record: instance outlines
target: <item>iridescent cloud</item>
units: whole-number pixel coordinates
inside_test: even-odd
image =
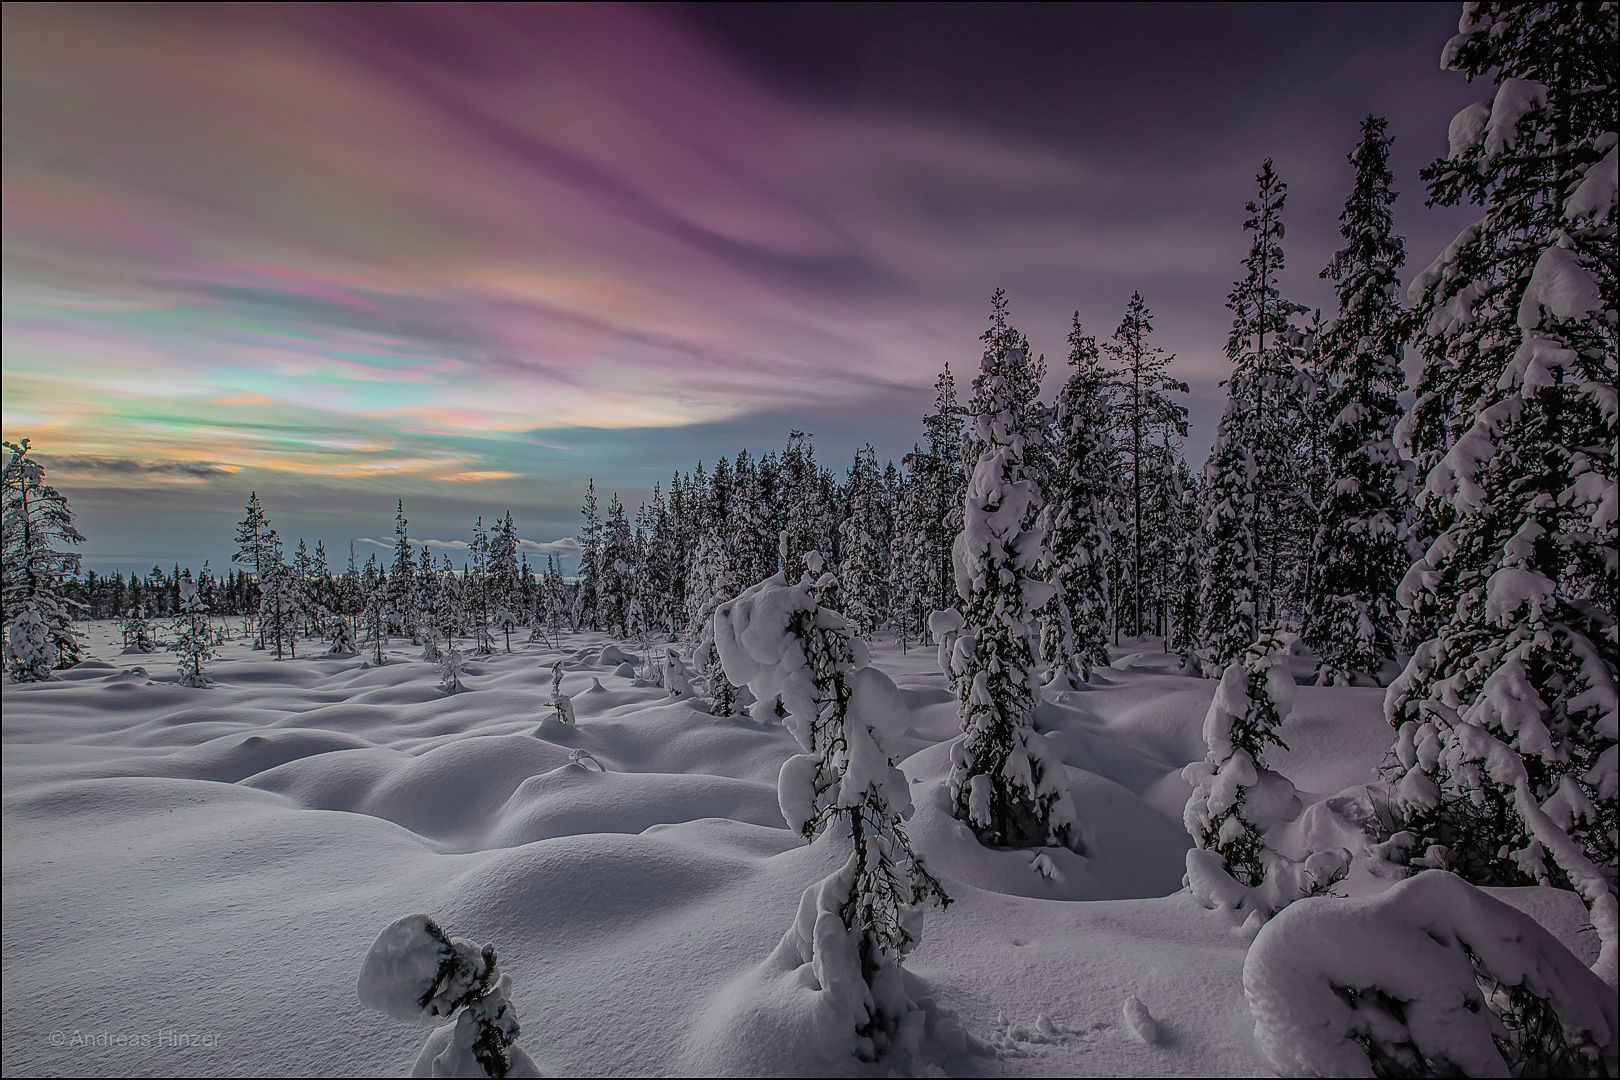
[[[968,366],[990,288],[1007,285],[1036,344],[1056,353],[1074,307],[1106,335],[1131,289],[1142,287],[1161,314],[1161,334],[1205,399],[1213,399],[1224,319],[1220,304],[1240,253],[1239,209],[1258,157],[1272,151],[1305,198],[1304,289],[1331,247],[1342,156],[1354,129],[1282,138],[1275,127],[1307,106],[1278,102],[1278,117],[1194,139],[1171,165],[1107,140],[1044,139],[946,111],[837,107],[770,86],[674,11],[631,6],[331,5],[153,7],[9,5],[4,8],[4,424],[8,437],[30,434],[83,489],[114,492],[132,482],[216,493],[251,486],[325,492],[322,514],[403,494],[439,500],[475,487],[557,529],[584,476],[616,468],[599,430],[621,431],[639,462],[616,479],[634,487],[690,461],[646,453],[648,430],[736,433],[756,418],[865,417],[889,452],[904,449],[929,382],[944,361]],[[1307,88],[1348,115],[1377,103],[1389,63],[1432,62],[1438,42],[1420,41],[1377,62],[1353,49]],[[1425,125],[1451,105],[1419,109]]]

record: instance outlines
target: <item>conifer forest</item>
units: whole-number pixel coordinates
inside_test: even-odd
[[[379,466],[341,488],[344,513],[387,503],[368,531],[349,540],[318,521],[281,480],[208,507],[229,548],[142,563],[89,558],[96,536],[77,479],[116,468],[75,442],[21,362],[38,321],[8,268],[3,523],[5,1075],[730,1075],[1614,1076],[1620,1072],[1620,10],[1614,3],[1465,3],[1451,38],[1418,43],[1475,101],[1430,135],[1445,152],[1405,176],[1394,105],[1334,134],[1331,166],[1290,177],[1286,156],[1257,154],[1225,208],[1224,333],[1199,330],[1221,356],[1205,408],[1163,301],[1145,279],[1130,295],[1075,296],[1063,341],[1039,301],[986,279],[976,333],[932,354],[931,404],[904,417],[862,413],[871,437],[819,436],[789,422],[710,455],[660,446],[644,487],[605,479],[617,467],[556,473],[568,536],[489,498],[495,465],[455,486],[468,515],[447,535],[443,504]],[[399,9],[373,62],[391,65],[414,19],[549,18],[635,43],[655,9]],[[586,160],[516,132],[505,152],[606,191],[628,220],[665,214]],[[27,188],[7,149],[7,241],[45,227],[46,189]],[[175,317],[160,301],[72,301],[103,328],[137,310],[144,327]],[[436,78],[460,78],[417,55],[407,68],[458,129],[498,122],[456,112]],[[47,46],[65,14],[7,8],[8,39]],[[1397,223],[1450,212],[1465,224],[1453,240],[1410,243]],[[928,9],[951,22],[993,10],[876,7],[859,19],[915,27]],[[166,465],[178,487],[236,483],[235,465]],[[1303,266],[1294,236],[1337,230],[1330,259]],[[298,93],[345,95],[338,69],[310,67]],[[720,346],[692,360],[679,385],[718,380]],[[692,14],[736,29],[764,7]],[[445,384],[442,416],[472,414],[461,387]],[[42,256],[18,254],[18,281],[46,281]],[[227,18],[292,18],[292,9],[246,4]],[[346,454],[367,431],[319,437]],[[672,89],[667,118],[700,108]]]

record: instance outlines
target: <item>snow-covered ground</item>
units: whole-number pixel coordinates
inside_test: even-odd
[[[812,1032],[768,995],[750,997],[750,977],[792,922],[802,891],[845,861],[835,841],[807,845],[783,825],[776,774],[798,745],[780,725],[711,716],[700,702],[672,699],[608,657],[601,635],[565,635],[560,651],[529,644],[468,663],[460,694],[440,690],[437,669],[401,642],[385,666],[312,654],[278,662],[235,641],[223,647],[207,690],[177,686],[172,654],[120,655],[111,623],[91,625],[91,659],[48,683],[4,686],[3,1068],[7,1075],[404,1074],[428,1032],[360,1007],[355,980],[376,934],[401,914],[427,912],[452,934],[494,944],[524,1030],[519,1045],[550,1075],[885,1072],[825,1057]],[[1199,730],[1216,683],[1179,674],[1152,640],[1129,644],[1090,688],[1047,695],[1036,721],[1066,761],[1087,855],[1051,851],[1057,877],[1037,873],[1030,852],[985,850],[947,811],[948,745],[959,719],[932,650],[874,646],[874,663],[895,679],[910,710],[905,771],[918,808],[908,832],[955,902],[929,911],[907,970],[966,1036],[934,1048],[948,1073],[990,1075],[1246,1075],[1268,1072],[1241,985],[1248,939],[1229,914],[1202,910],[1184,890],[1183,766],[1205,754]],[[1302,688],[1272,763],[1313,803],[1369,779],[1391,743],[1378,688]],[[1491,890],[1530,912],[1589,963],[1596,945],[1573,893]],[[541,731],[559,658],[578,726]],[[1283,842],[1334,823],[1309,810]],[[1133,997],[1151,1014],[1157,1034],[1128,1018]],[[583,748],[605,771],[569,762]],[[1351,876],[1349,892],[1388,887]]]

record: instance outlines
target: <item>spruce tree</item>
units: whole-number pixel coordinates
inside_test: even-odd
[[[1395,590],[1412,561],[1408,525],[1413,466],[1399,455],[1392,436],[1401,414],[1398,396],[1406,386],[1401,363],[1406,330],[1396,293],[1405,244],[1392,230],[1393,178],[1388,166],[1390,142],[1384,118],[1369,116],[1361,123],[1361,140],[1348,157],[1357,174],[1339,223],[1346,243],[1321,275],[1335,282],[1340,312],[1323,337],[1326,457],[1333,470],[1314,544],[1303,637],[1320,658],[1318,681],[1326,685],[1347,682],[1354,673],[1374,674],[1396,655],[1399,638]]]
[[[885,578],[884,558],[887,553],[881,542],[881,479],[876,466],[874,447],[869,442],[856,452],[845,489],[846,515],[840,527],[840,565],[838,577],[842,588],[843,613],[857,636],[870,637],[877,624],[881,610],[881,587]]]
[[[935,571],[930,544],[934,521],[926,471],[930,465],[920,447],[916,447],[902,459],[911,472],[903,478],[897,500],[895,520],[890,541],[889,566],[889,588],[891,599],[891,620],[897,643],[904,653],[911,642],[921,639],[926,630],[928,616],[935,608]]]
[[[201,586],[209,580],[206,562],[200,581],[193,581],[188,571],[180,584],[181,603],[174,622],[175,639],[173,647],[177,659],[179,685],[196,688],[213,685],[206,673],[207,665],[213,654],[213,636],[211,627],[209,606]]]
[[[603,532],[603,542],[598,574],[597,621],[601,628],[622,638],[629,634],[630,604],[633,594],[634,537],[623,505],[615,491],[610,497],[608,514]]]
[[[1245,404],[1235,417],[1242,425],[1228,429],[1228,437],[1239,441],[1253,459],[1254,551],[1257,568],[1251,600],[1257,617],[1270,624],[1280,620],[1280,591],[1291,569],[1285,565],[1300,518],[1297,491],[1298,472],[1289,465],[1301,431],[1301,374],[1295,361],[1303,336],[1290,320],[1305,308],[1282,297],[1278,279],[1284,266],[1282,217],[1288,186],[1278,178],[1268,157],[1257,177],[1258,197],[1244,206],[1249,215],[1243,226],[1252,236],[1244,259],[1245,279],[1235,282],[1226,305],[1235,314],[1225,351],[1233,367],[1228,394]]]
[[[1205,470],[1200,546],[1201,550],[1199,655],[1207,675],[1223,670],[1256,639],[1258,626],[1255,606],[1258,584],[1255,532],[1256,470],[1254,457],[1241,439],[1248,429],[1242,401],[1229,396]]]
[[[235,538],[237,545],[234,561],[248,567],[254,576],[255,589],[261,587],[269,567],[270,539],[272,532],[269,519],[255,491],[250,494],[244,519],[238,524]],[[264,635],[256,624],[254,649],[265,649]],[[258,603],[255,597],[249,610],[257,612]]]
[[[0,440],[0,446],[11,455],[5,466],[0,491],[0,593],[6,636],[4,648],[7,668],[15,682],[48,679],[51,669],[70,666],[80,660],[81,648],[66,585],[79,570],[82,558],[67,546],[83,543],[64,494],[45,482],[45,467],[31,453],[31,441],[25,437],[18,443]]]
[[[927,562],[931,570],[932,588],[926,614],[955,605],[956,597],[951,553],[956,534],[960,531],[966,485],[964,411],[958,399],[954,378],[947,363],[936,381],[934,409],[924,420],[927,443],[926,457],[919,459],[921,468],[913,471],[922,487],[919,498],[927,511]]]
[[[1121,454],[1130,476],[1123,492],[1127,497],[1131,563],[1130,582],[1132,636],[1143,634],[1143,605],[1148,567],[1143,558],[1144,533],[1158,534],[1151,512],[1144,518],[1144,504],[1152,499],[1154,485],[1162,481],[1163,469],[1154,470],[1154,444],[1164,428],[1184,437],[1187,433],[1187,409],[1169,396],[1173,392],[1188,393],[1188,385],[1172,378],[1166,373],[1173,356],[1147,342],[1152,330],[1151,315],[1140,292],[1134,292],[1112,341],[1102,347],[1114,363],[1120,390],[1116,417],[1123,436],[1119,441]]]
[[[578,594],[575,604],[583,616],[583,623],[576,628],[599,629],[597,618],[598,593],[600,586],[602,531],[593,477],[588,482],[587,494],[581,511],[585,523],[579,537],[581,548]]]
[[[1108,665],[1107,642],[1111,599],[1108,566],[1109,542],[1109,498],[1114,490],[1114,454],[1108,426],[1116,388],[1113,376],[1100,366],[1096,338],[1085,334],[1076,311],[1069,336],[1071,374],[1060,392],[1056,406],[1054,450],[1056,482],[1046,506],[1044,525],[1051,557],[1051,582],[1055,590],[1042,622],[1042,658],[1051,667],[1081,681],[1089,681],[1093,669]]]
[[[980,448],[965,498],[963,528],[954,545],[953,560],[960,609],[938,613],[930,622],[937,632],[949,635],[941,650],[960,705],[964,734],[952,747],[950,785],[954,813],[988,846],[1018,847],[1079,844],[1079,837],[1063,764],[1031,726],[1040,690],[1034,613],[1052,597],[1053,587],[1038,577],[1048,556],[1038,522],[1043,500],[1039,484],[1027,475],[1024,460],[1027,442],[1020,425],[1018,387],[1028,385],[1027,359],[1016,347],[996,358],[987,352],[974,388],[973,444]],[[1010,380],[1005,373],[1025,373]]]
[[[1444,66],[1496,83],[1494,96],[1461,112],[1450,126],[1450,155],[1424,170],[1431,204],[1482,204],[1484,211],[1409,288],[1426,363],[1412,421],[1403,426],[1417,460],[1431,464],[1423,493],[1426,515],[1440,532],[1400,587],[1403,607],[1434,628],[1386,695],[1386,715],[1399,729],[1397,778],[1413,834],[1445,850],[1431,853],[1477,884],[1560,884],[1581,892],[1605,947],[1598,966],[1615,982],[1620,932],[1615,893],[1620,766],[1617,761],[1616,391],[1620,285],[1615,258],[1617,132],[1613,58],[1620,53],[1614,8],[1608,4],[1527,5],[1484,3],[1466,6],[1459,33],[1444,47]]]
[[[521,587],[518,554],[519,539],[509,510],[491,532],[489,539],[489,585],[491,621],[502,634],[504,651],[511,652],[510,641],[512,631],[522,622]]]
[[[419,606],[415,585],[415,555],[410,543],[402,499],[397,502],[395,539],[393,560],[389,569],[390,605],[396,614],[397,624],[402,635],[411,639],[413,644],[419,644]]]
[[[748,684],[758,700],[781,700],[785,724],[804,751],[784,762],[779,781],[779,802],[788,826],[807,839],[851,845],[844,867],[804,892],[794,924],[783,937],[777,954],[796,966],[813,965],[826,1006],[837,1011],[854,1030],[858,1057],[870,1061],[903,1044],[902,1028],[917,1008],[908,997],[899,966],[918,940],[922,904],[934,898],[947,905],[951,900],[911,846],[903,827],[913,807],[906,778],[898,767],[905,712],[895,685],[869,663],[868,649],[829,602],[837,580],[823,571],[819,552],[805,552],[806,576],[795,586],[779,574],[757,584],[714,611],[713,632],[728,677]]]

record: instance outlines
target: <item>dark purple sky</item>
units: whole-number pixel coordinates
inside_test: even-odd
[[[1426,211],[1417,170],[1444,150],[1449,117],[1485,92],[1437,65],[1459,5],[724,5],[673,6],[359,5],[81,7],[5,6],[5,436],[32,436],[83,517],[91,566],[223,559],[246,492],[258,488],[282,532],[338,547],[387,532],[395,498],[405,497],[417,537],[462,540],[475,516],[513,509],[525,537],[543,544],[572,534],[586,477],[634,502],[671,471],[723,453],[779,447],[790,427],[814,431],[821,458],[841,466],[859,441],[895,458],[911,446],[941,364],[969,376],[993,288],[1008,290],[1015,320],[1059,375],[1071,311],[1105,338],[1138,288],[1192,393],[1191,459],[1201,461],[1219,410],[1227,295],[1244,249],[1243,206],[1266,155],[1288,183],[1285,291],[1313,306],[1332,300],[1317,274],[1334,249],[1358,120],[1371,111],[1389,117],[1411,276],[1469,220],[1468,210]]]

